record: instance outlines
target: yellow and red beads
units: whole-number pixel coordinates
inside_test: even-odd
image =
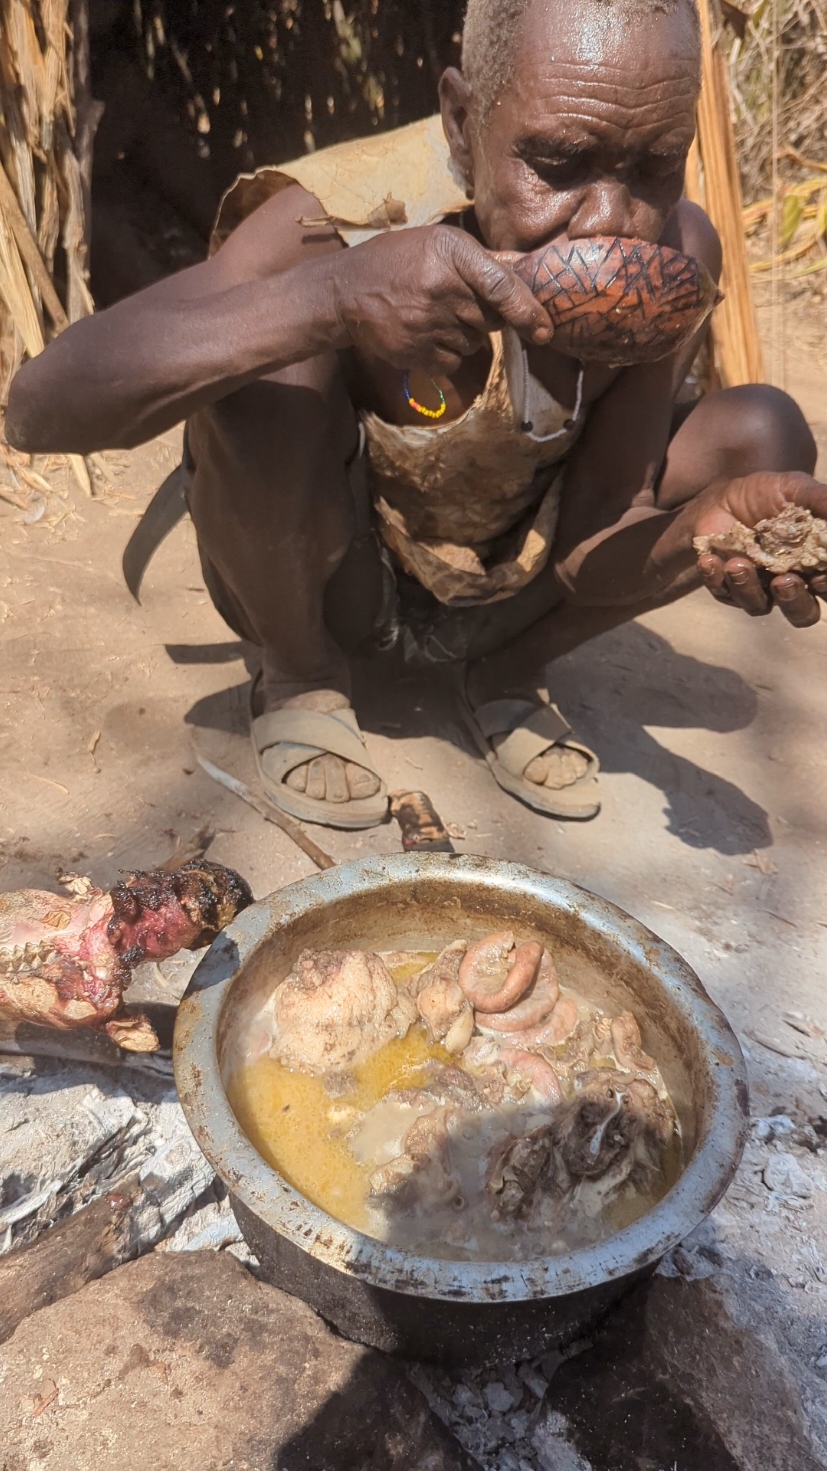
[[[442,390],[434,380],[430,380],[438,395],[440,403],[438,409],[432,409],[419,403],[411,394],[409,384],[409,371],[405,370],[403,377],[403,388],[407,402],[417,412],[427,418],[436,420],[442,418],[446,411],[447,405],[445,396]]]

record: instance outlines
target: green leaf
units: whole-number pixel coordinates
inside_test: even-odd
[[[815,230],[816,238],[827,237],[827,186],[825,186],[820,195],[817,207]]]
[[[781,215],[778,245],[779,252],[787,249],[794,239],[804,211],[804,205],[801,199],[794,193],[788,193],[783,201]]]

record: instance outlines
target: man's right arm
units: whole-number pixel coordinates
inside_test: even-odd
[[[6,420],[6,435],[16,447],[35,452],[78,452],[133,447],[250,382],[321,353],[354,346],[393,365],[451,374],[465,356],[478,350],[487,331],[508,322],[528,341],[545,344],[552,336],[548,315],[515,273],[462,231],[442,225],[392,232],[346,250],[332,228],[303,226],[302,219],[320,217],[320,205],[305,191],[294,185],[272,199],[241,225],[214,257],[73,325],[21,369],[12,386]]]
[[[40,355],[23,365],[12,385],[6,419],[6,435],[17,448],[37,452],[88,452],[104,448],[130,448],[169,428],[200,407],[271,371],[347,342],[337,315],[329,264],[342,245],[332,232],[302,232],[297,218],[318,203],[303,190],[290,187],[256,212],[212,259],[166,279],[67,329]]]

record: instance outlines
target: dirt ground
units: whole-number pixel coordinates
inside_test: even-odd
[[[827,1027],[823,980],[827,965],[825,882],[827,780],[823,752],[827,715],[827,617],[813,630],[794,632],[777,615],[756,622],[718,606],[704,592],[584,646],[550,670],[549,688],[576,730],[601,755],[604,809],[590,824],[563,824],[534,814],[502,793],[471,749],[454,710],[450,676],[414,674],[395,663],[358,669],[356,703],[372,754],[390,787],[424,788],[456,832],[461,851],[510,858],[573,880],[616,901],[678,947],[735,1024],[751,1057],[757,1112],[824,1109],[827,1069],[784,1058],[754,1040],[759,1036],[791,1054],[811,1046],[782,1016],[794,1010]],[[239,643],[216,614],[205,591],[189,521],[177,528],[151,565],[138,607],[123,584],[119,558],[143,506],[177,460],[181,434],[177,430],[132,453],[106,453],[107,483],[86,499],[62,461],[38,460],[36,470],[50,485],[25,512],[0,499],[1,886],[55,886],[59,867],[77,869],[108,885],[121,869],[158,864],[206,824],[215,832],[208,854],[241,869],[260,896],[312,872],[312,863],[280,832],[211,781],[195,763],[194,748],[251,783],[255,780],[245,717],[248,677]],[[786,326],[786,385],[800,400],[819,440],[822,472],[827,478],[827,371],[816,331],[801,311]],[[358,835],[313,828],[316,839],[339,860],[400,849],[398,828],[393,823]],[[0,472],[0,490],[9,494],[9,474]]]

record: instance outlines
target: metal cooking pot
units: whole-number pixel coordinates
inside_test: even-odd
[[[495,1363],[532,1357],[579,1335],[704,1219],[721,1197],[738,1166],[748,1126],[748,1098],[743,1057],[733,1032],[688,965],[671,947],[614,905],[573,885],[514,864],[474,857],[430,854],[383,857],[352,863],[295,883],[247,909],[219,936],[196,971],[179,1010],[175,1033],[175,1073],[180,1101],[197,1142],[229,1189],[241,1229],[269,1281],[306,1301],[348,1337],[407,1357],[457,1364]],[[438,948],[459,936],[472,939],[505,927],[549,945],[563,981],[609,1008],[630,1007],[640,1022],[644,1047],[656,1056],[681,1121],[686,1161],[684,1172],[666,1196],[638,1221],[595,1246],[536,1260],[502,1263],[435,1260],[397,1250],[342,1224],[308,1201],[263,1160],[242,1132],[228,1101],[225,1082],[233,1051],[248,1018],[306,947]]]

